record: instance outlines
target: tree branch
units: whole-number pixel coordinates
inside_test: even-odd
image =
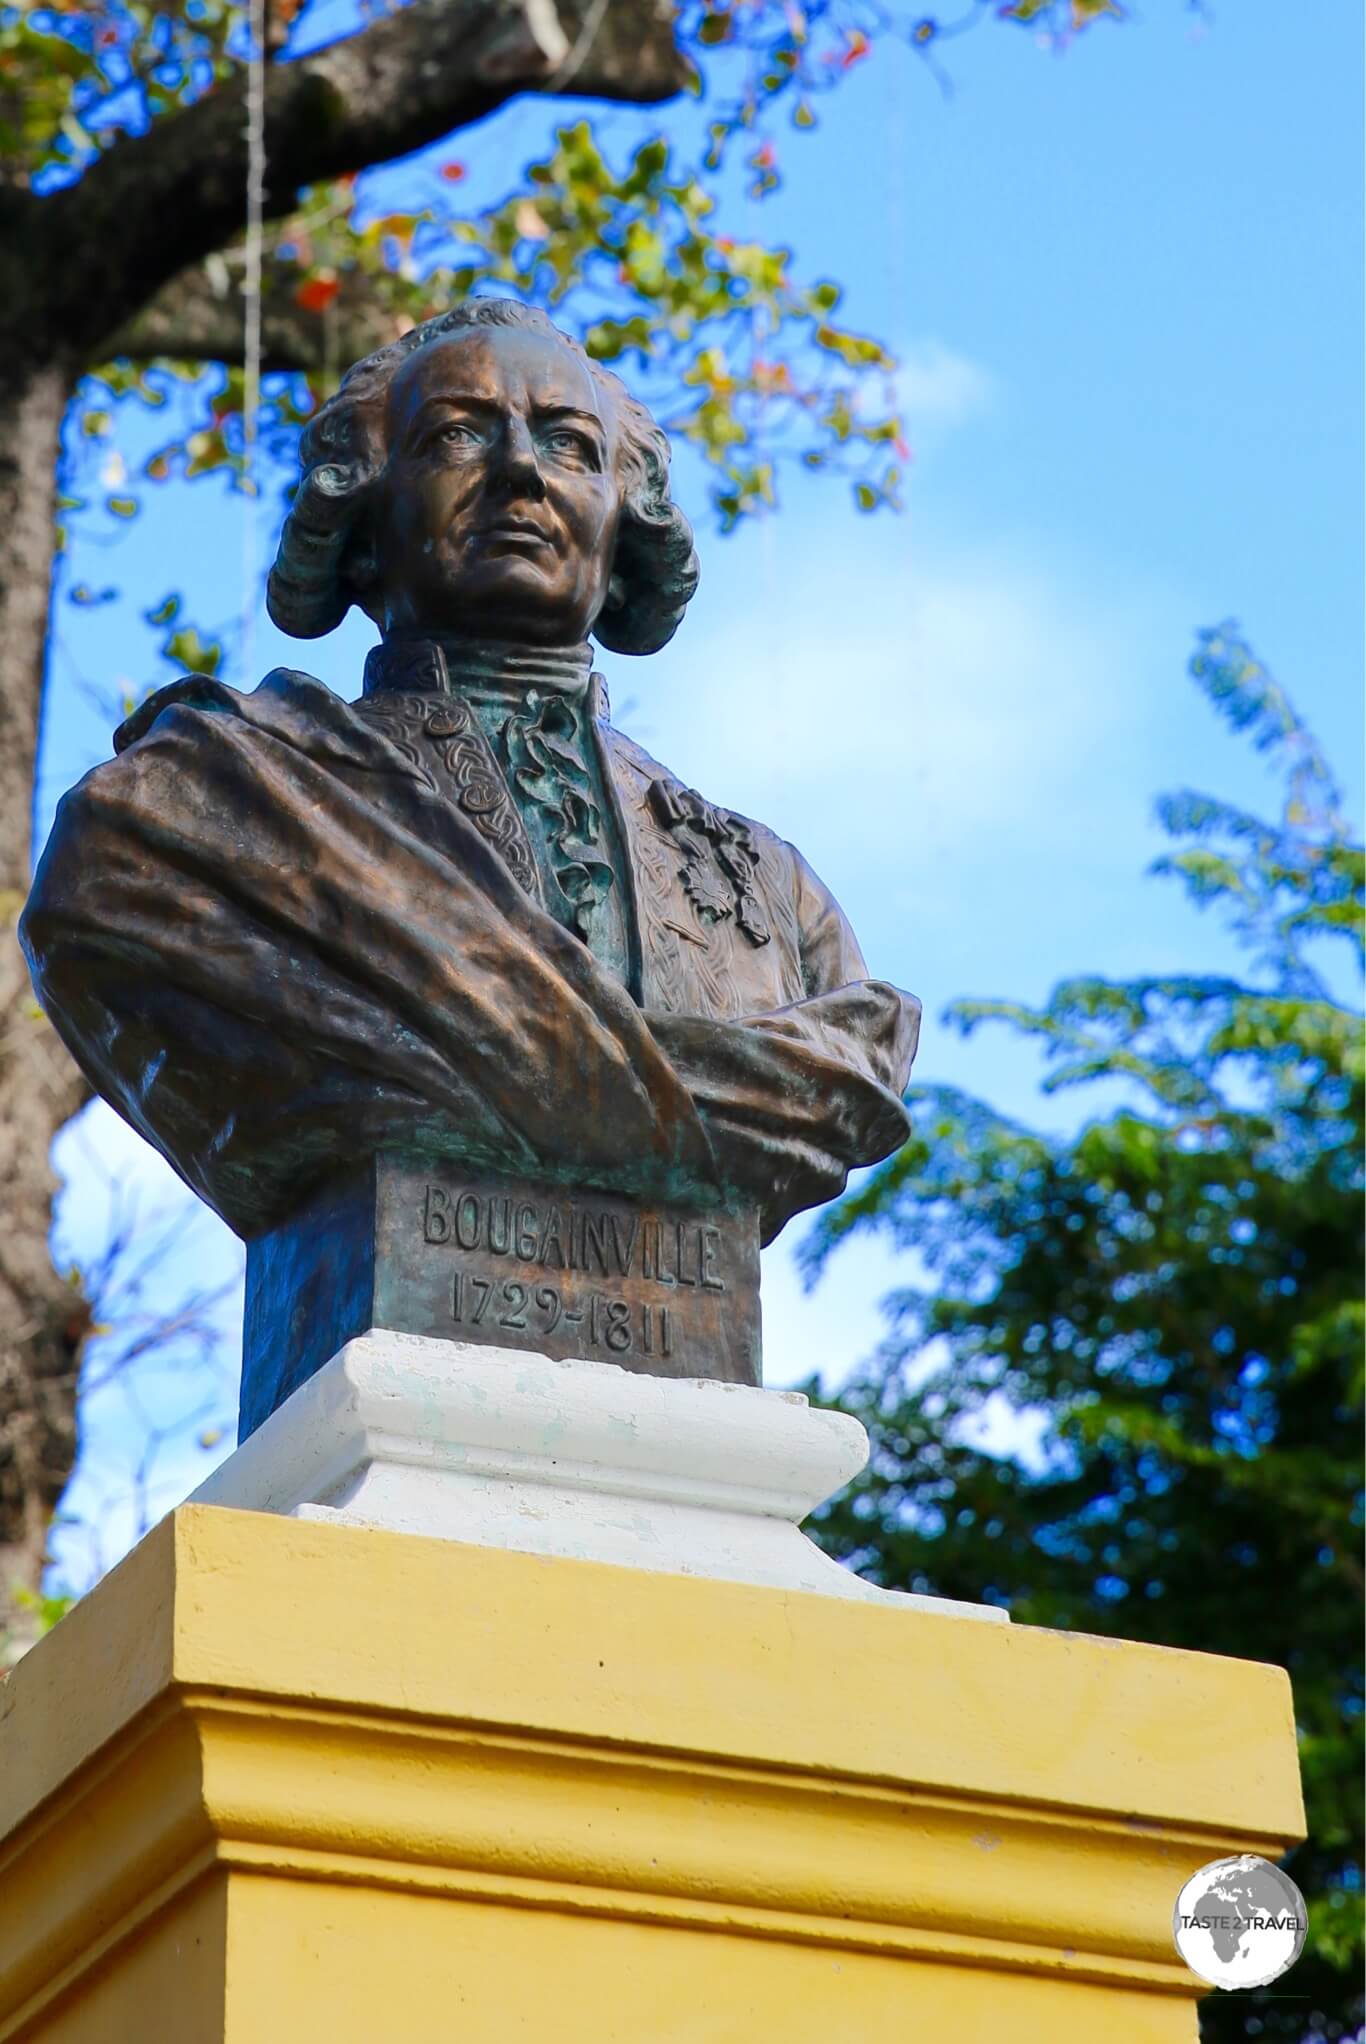
[[[412,323],[381,301],[372,278],[357,270],[342,273],[335,302],[322,314],[300,307],[295,294],[308,269],[275,259],[265,266],[262,282],[262,367],[267,371],[333,372],[339,376],[351,363],[396,339]],[[158,358],[215,362],[239,368],[245,359],[240,254],[229,264],[202,264],[173,278],[132,320],[111,337],[103,352],[105,361],[123,358],[144,362]]]
[[[407,154],[487,115],[521,92],[561,92],[653,104],[681,90],[688,70],[675,40],[670,0],[411,0],[401,10],[326,48],[269,69],[266,100],[267,211],[274,218],[291,212],[304,186]],[[171,278],[235,238],[241,231],[247,164],[243,80],[239,78],[147,131],[114,144],[79,181],[36,203],[32,222],[46,249],[44,302],[37,315],[82,366],[109,355],[109,341]],[[51,262],[53,247],[71,251],[66,263]]]

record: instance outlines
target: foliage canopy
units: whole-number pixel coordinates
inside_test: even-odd
[[[883,41],[904,44],[948,90],[944,50],[963,31],[999,19],[1056,49],[1102,18],[1123,18],[1114,0],[968,0],[948,18],[847,0],[688,0],[676,28],[691,91],[705,104],[691,155],[657,134],[613,161],[592,121],[570,121],[494,204],[470,206],[472,164],[455,156],[418,158],[399,178],[363,172],[309,187],[267,226],[262,294],[266,367],[261,441],[279,456],[350,360],[473,291],[503,288],[561,313],[602,361],[626,359],[670,431],[692,443],[714,471],[713,504],[723,529],[775,503],[785,463],[844,475],[861,510],[896,505],[908,451],[897,414],[893,359],[881,343],[843,323],[837,283],[798,277],[790,249],[718,231],[716,211],[727,189],[762,198],[780,186],[787,139],[819,127],[822,100]],[[0,147],[29,188],[46,193],[80,181],[102,157],[239,78],[249,50],[242,0],[196,0],[171,11],[145,0],[94,8],[73,0],[0,3]],[[110,339],[110,359],[83,377],[68,438],[67,520],[93,508],[117,520],[136,516],[143,485],[225,472],[240,484],[247,479],[242,332],[244,249],[236,239],[177,281]],[[342,25],[330,0],[271,0],[266,11],[269,60],[285,62]],[[116,456],[118,404],[129,396],[167,414],[167,437],[131,463]],[[418,11],[424,0],[378,0],[363,17]],[[573,92],[572,65],[559,89]]]

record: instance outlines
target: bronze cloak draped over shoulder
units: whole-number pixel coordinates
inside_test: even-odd
[[[277,669],[250,695],[195,677],[157,693],[115,735],[116,758],[94,770],[62,800],[20,929],[36,985],[53,1023],[92,1082],[239,1234],[249,1238],[286,1220],[322,1178],[382,1148],[456,1159],[476,1168],[673,1199],[758,1203],[765,1240],[795,1212],[838,1193],[850,1168],[889,1155],[908,1131],[901,1097],[916,1045],[919,1005],[867,971],[843,913],[794,849],[764,828],[710,807],[604,721],[593,719],[594,739],[629,867],[630,984],[622,985],[543,907],[508,786],[460,697],[402,686],[349,705],[308,675]]]

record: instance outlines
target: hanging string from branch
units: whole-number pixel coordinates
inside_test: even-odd
[[[248,153],[243,283],[243,356],[242,483],[244,506],[242,573],[242,656],[244,673],[249,680],[254,673],[259,541],[259,487],[258,468],[262,349],[262,259],[266,174],[265,110],[267,45],[267,0],[246,0],[247,57],[246,130]]]

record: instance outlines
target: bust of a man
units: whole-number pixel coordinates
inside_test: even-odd
[[[21,929],[42,1003],[94,1085],[249,1243],[288,1229],[367,1159],[404,1157],[487,1183],[567,1188],[676,1211],[751,1214],[763,1240],[904,1140],[903,1092],[915,1046],[918,1004],[869,975],[842,911],[791,844],[691,791],[612,726],[588,642],[646,655],[671,639],[698,581],[691,531],[670,495],[667,440],[642,406],[536,309],[482,299],[426,324],[354,367],[302,436],[303,477],[269,584],[270,613],[286,632],[316,638],[358,604],[380,628],[359,702],[347,703],[305,674],[277,669],[251,695],[196,677],[155,693],[115,734],[115,755],[65,797]]]

